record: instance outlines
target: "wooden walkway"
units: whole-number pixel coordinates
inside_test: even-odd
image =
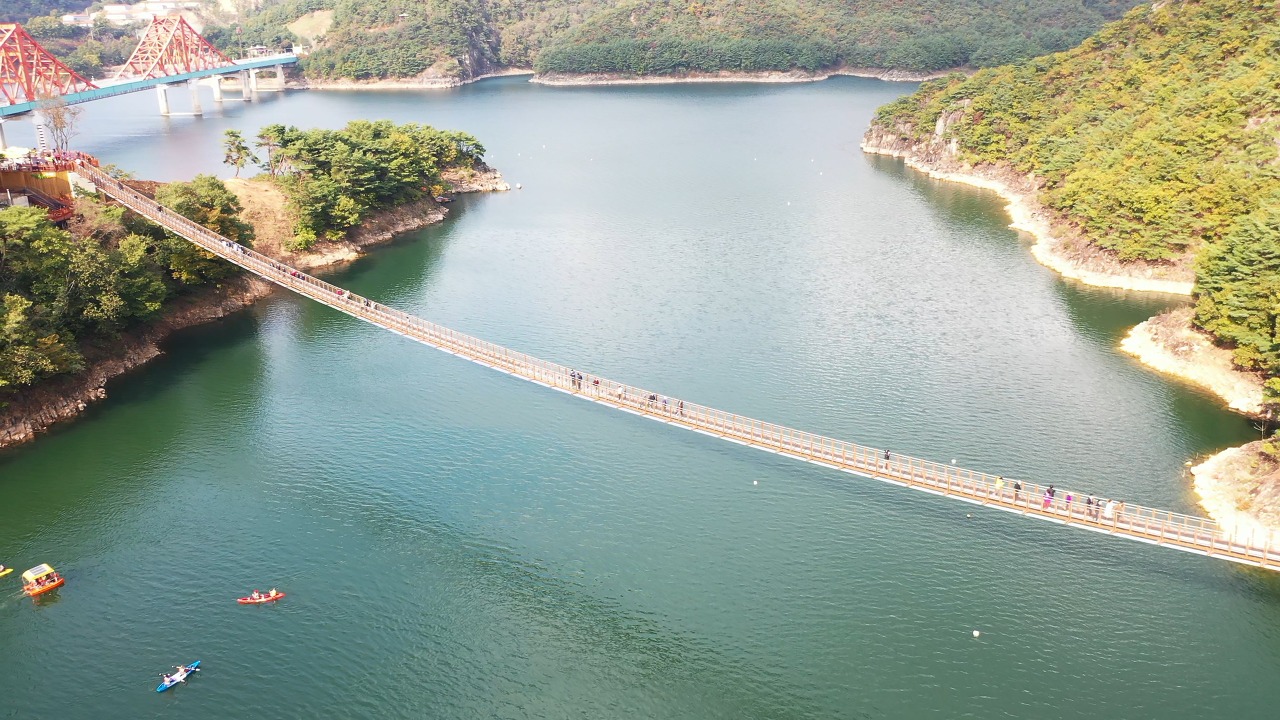
[[[1062,488],[1046,503],[1046,487],[1033,482],[1013,480],[812,434],[693,403],[549,362],[475,338],[355,295],[239,245],[167,209],[93,167],[81,166],[77,172],[113,199],[206,250],[280,286],[395,333],[502,372],[603,405],[748,446],[830,468],[1035,519],[1272,570],[1280,569],[1280,532],[1244,531],[1229,533],[1211,519],[1131,504],[1088,508],[1085,496]]]

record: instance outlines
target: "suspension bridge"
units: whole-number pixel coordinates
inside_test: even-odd
[[[4,148],[3,123],[5,119],[38,112],[47,103],[78,104],[156,87],[161,114],[170,115],[168,88],[185,83],[191,93],[193,114],[202,114],[198,91],[200,82],[211,82],[214,102],[223,100],[221,86],[216,80],[222,76],[236,75],[240,76],[243,100],[251,100],[257,92],[257,72],[271,67],[282,80],[284,66],[296,63],[298,57],[291,52],[237,60],[229,58],[196,32],[182,16],[155,16],[131,56],[112,78],[95,82],[86,79],[60,61],[39,44],[19,23],[0,23],[0,149]]]
[[[397,334],[495,370],[601,405],[739,444],[851,474],[1037,520],[1270,570],[1280,570],[1280,532],[1259,529],[1231,530],[1210,519],[1127,503],[1085,504],[1085,496],[1061,488],[1052,496],[1044,485],[956,467],[789,428],[672,397],[536,358],[456,331],[356,295],[233,242],[173,212],[93,166],[82,163],[77,172],[107,196],[209,252],[279,286]]]

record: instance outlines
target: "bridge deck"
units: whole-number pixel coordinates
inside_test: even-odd
[[[290,53],[237,61],[232,65],[155,78],[115,82],[101,81],[99,87],[61,96],[61,100],[68,104],[78,104],[145,90],[160,85],[174,84],[196,79],[231,74],[250,69],[262,69],[279,65],[290,65],[297,62],[297,56]],[[0,118],[22,115],[38,109],[40,100],[10,105],[0,105]]]
[[[165,208],[92,167],[84,166],[78,171],[108,196],[199,246],[271,282],[390,331],[485,366],[590,401],[719,438],[864,477],[1054,523],[1272,570],[1280,569],[1280,533],[1258,530],[1228,532],[1211,519],[1129,504],[1109,512],[1086,509],[1083,495],[1075,494],[1073,503],[1064,502],[1069,491],[1061,488],[1050,504],[1044,504],[1045,486],[1021,480],[1021,491],[1014,490],[1014,480],[812,434],[689,402],[587,373],[576,381],[570,368],[481,340],[363,298],[245,248]]]

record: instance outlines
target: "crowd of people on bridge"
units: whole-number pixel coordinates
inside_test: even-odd
[[[42,153],[37,150],[30,150],[18,155],[15,148],[10,148],[0,159],[0,171],[7,172],[52,172],[69,170],[79,163],[85,163],[97,166],[99,161],[92,156],[78,151],[47,151]]]

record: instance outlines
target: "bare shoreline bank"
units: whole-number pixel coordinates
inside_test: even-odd
[[[277,290],[275,285],[246,273],[174,301],[154,323],[126,332],[118,341],[103,347],[85,349],[86,369],[72,376],[55,378],[15,394],[0,411],[0,449],[27,443],[57,424],[76,418],[94,403],[107,398],[107,383],[135,370],[162,354],[164,343],[178,331],[219,320],[253,305]],[[319,243],[311,250],[298,253],[288,252],[277,239],[270,239],[256,249],[282,262],[310,270],[329,268],[359,259],[368,248],[387,243],[400,235],[444,220],[448,211],[432,200],[426,199],[387,210],[368,219],[341,241]],[[456,193],[501,191],[509,189],[499,172],[486,167],[479,171],[445,173]],[[290,226],[282,195],[256,207],[262,216],[249,219],[257,227],[262,224],[265,236],[278,235],[280,222],[286,229]],[[262,195],[262,188],[247,180],[228,180],[229,187],[243,194]]]
[[[615,73],[571,74],[539,74],[529,68],[509,68],[466,79],[446,77],[425,77],[363,81],[355,80],[290,80],[285,84],[286,89],[311,90],[447,90],[488,79],[502,77],[529,76],[531,83],[559,87],[582,86],[690,84],[697,83],[794,83],[817,82],[839,76],[851,76],[895,82],[917,82],[944,77],[954,72],[970,72],[964,69],[924,73],[901,70],[869,68],[841,68],[812,73],[804,71],[775,71],[743,72],[723,71],[711,73],[694,72],[677,75],[634,75]]]
[[[1065,277],[1093,286],[1190,296],[1194,286],[1187,267],[1169,273],[1186,276],[1165,277],[1164,268],[1138,265],[1121,268],[1117,262],[1097,252],[1090,252],[1077,243],[1056,233],[1048,211],[1035,200],[1031,183],[1024,178],[1021,183],[1028,187],[1014,187],[1019,180],[993,169],[946,167],[923,160],[909,148],[880,137],[872,139],[864,138],[860,146],[863,152],[902,159],[906,165],[935,179],[958,183],[993,191],[1006,201],[1005,211],[1010,217],[1010,227],[1028,234],[1035,240],[1030,251],[1038,262]]]
[[[326,90],[446,90],[492,78],[519,76],[534,76],[534,70],[525,68],[511,68],[480,75],[467,79],[447,77],[427,77],[400,79],[386,79],[366,81],[352,80],[290,80],[285,84],[285,89]]]
[[[1261,375],[1242,371],[1235,367],[1231,351],[1214,345],[1209,336],[1192,326],[1192,308],[1184,307],[1160,314],[1134,327],[1121,341],[1120,349],[1157,371],[1175,377],[1217,395],[1231,410],[1255,419],[1263,417],[1263,379]]]
[[[655,75],[651,76],[614,73],[570,74],[536,74],[530,79],[531,83],[555,86],[659,85],[664,84],[731,83],[796,83],[817,82],[838,76],[853,76],[895,82],[918,82],[943,77],[957,70],[943,72],[921,73],[888,69],[884,70],[868,68],[841,68],[827,71],[811,72],[804,71],[718,72],[694,72],[677,75]]]

